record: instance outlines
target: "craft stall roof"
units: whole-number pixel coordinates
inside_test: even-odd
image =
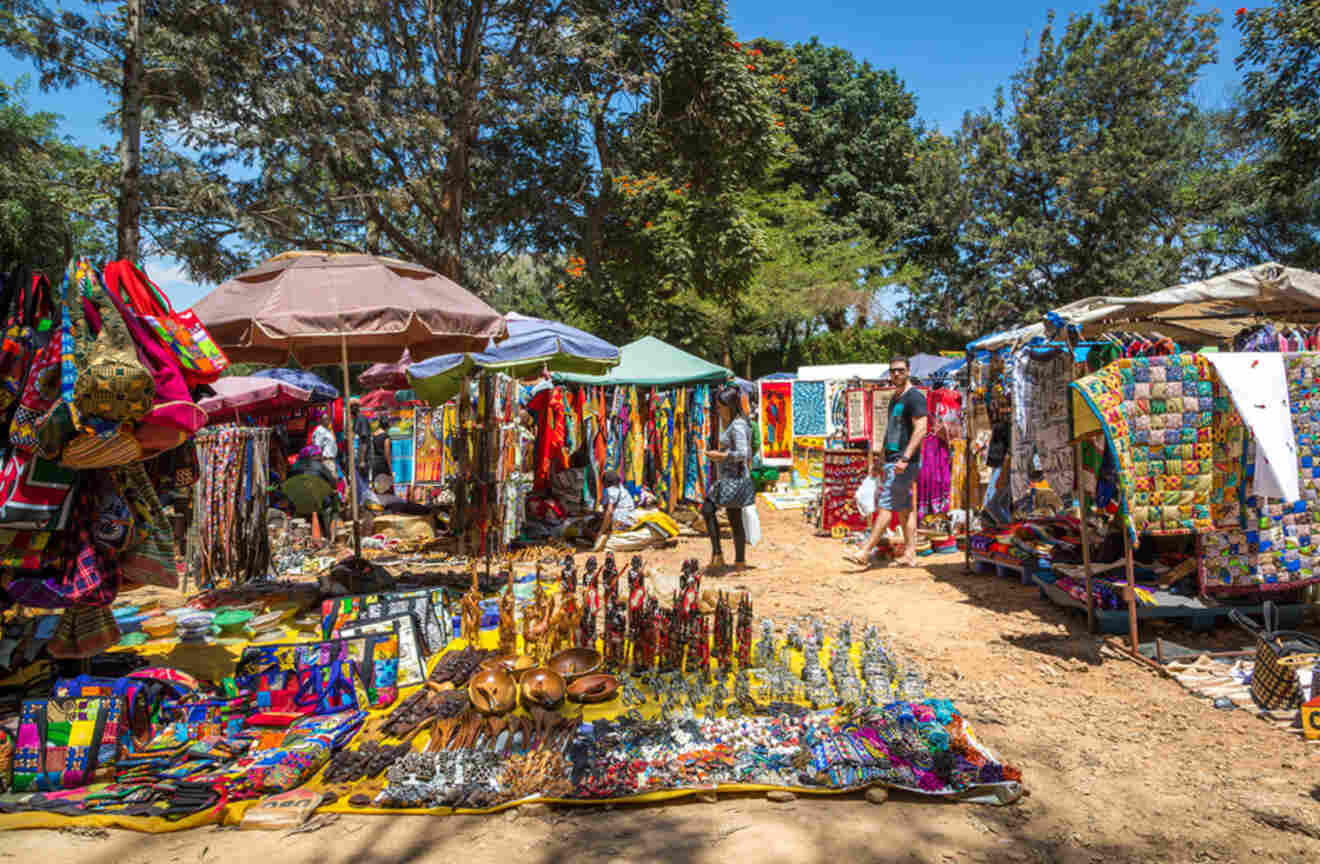
[[[804,366],[798,368],[798,381],[844,381],[856,379],[867,380],[882,380],[888,376],[889,363],[851,363],[826,365]]]
[[[443,403],[458,393],[463,379],[476,368],[505,373],[514,377],[524,377],[545,369],[555,372],[590,374],[606,373],[620,362],[621,352],[619,348],[589,333],[560,322],[520,315],[512,311],[506,315],[508,338],[498,344],[491,342],[483,352],[441,355],[411,364],[407,370],[407,379],[419,398],[434,405]]]
[[[1272,263],[1267,263],[1244,269],[1224,273],[1206,280],[1190,282],[1136,298],[1102,297],[1096,308],[1071,314],[1059,311],[1060,318],[1079,326],[1083,338],[1116,329],[1156,330],[1177,341],[1198,344],[1224,342],[1265,318],[1299,324],[1320,322],[1320,274]]]
[[[987,336],[968,344],[968,351],[988,350],[1056,335],[1058,330],[1071,324],[1077,328],[1082,338],[1090,338],[1113,330],[1156,331],[1177,341],[1198,346],[1226,341],[1264,318],[1300,324],[1320,322],[1320,274],[1270,263],[1221,274],[1206,280],[1190,282],[1138,297],[1092,297],[1063,306],[1046,316],[1047,320]]]
[[[723,383],[732,380],[734,376],[727,368],[709,362],[672,346],[652,336],[646,336],[621,348],[621,359],[619,364],[607,374],[598,376],[563,373],[554,376],[556,381],[606,386],[621,385],[655,386],[660,387],[707,383]]]

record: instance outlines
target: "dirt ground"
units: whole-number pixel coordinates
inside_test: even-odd
[[[447,861],[455,857],[537,864],[577,861],[770,862],[1149,862],[1320,861],[1320,749],[1240,711],[1218,711],[1151,669],[1120,656],[1085,632],[1085,622],[1040,599],[1037,591],[1000,577],[964,574],[961,555],[933,556],[920,568],[863,571],[841,562],[842,543],[809,535],[799,511],[761,513],[766,540],[748,555],[757,568],[703,586],[747,587],[757,612],[783,620],[807,613],[881,623],[902,651],[922,665],[931,695],[953,699],[989,747],[1022,770],[1029,796],[1009,807],[943,803],[898,793],[880,807],[858,797],[801,797],[785,804],[750,796],[633,807],[528,808],[492,817],[338,817],[315,832],[294,835],[209,828],[180,834],[151,836],[119,831],[27,831],[0,835],[0,859],[88,864],[228,861],[339,862]],[[708,542],[695,538],[645,558],[661,571],[674,571],[684,557],[709,558]],[[1175,629],[1161,634],[1180,643],[1223,649],[1243,646],[1239,633],[1223,630],[1207,641]]]

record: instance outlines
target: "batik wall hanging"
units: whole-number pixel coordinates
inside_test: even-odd
[[[826,395],[826,384],[822,381],[793,381],[792,386],[793,402],[792,411],[794,436],[823,436],[828,434]]]
[[[792,459],[791,449],[793,430],[792,403],[793,381],[759,381],[759,415],[761,446],[761,460],[763,464],[773,466],[790,466]]]
[[[826,382],[826,398],[827,416],[826,435],[831,436],[844,433],[846,429],[846,398],[847,386],[845,382],[839,381]]]
[[[823,481],[823,457],[825,450],[825,439],[821,436],[795,436],[793,443],[793,481],[796,486],[819,486]]]
[[[1210,533],[1217,526],[1235,525],[1242,511],[1239,496],[1243,478],[1243,428],[1226,395],[1222,394],[1210,365],[1202,355],[1181,354],[1168,356],[1124,358],[1071,385],[1086,406],[1074,406],[1074,424],[1085,422],[1076,412],[1086,410],[1099,422],[1115,454],[1121,503],[1131,538],[1143,534]]]
[[[1020,349],[1014,356],[1010,375],[1012,415],[1010,458],[1010,488],[1013,514],[1020,519],[1043,509],[1054,510],[1059,503],[1065,504],[1073,497],[1074,473],[1072,449],[1069,445],[1070,431],[1068,396],[1074,363],[1071,350],[1063,348],[1028,348]]]
[[[844,434],[848,441],[869,443],[871,421],[868,391],[860,387],[849,387],[845,392],[845,401]]]

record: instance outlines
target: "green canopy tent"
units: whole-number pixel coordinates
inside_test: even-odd
[[[666,387],[701,384],[721,384],[733,379],[733,375],[727,368],[709,362],[672,346],[654,337],[648,336],[620,348],[621,359],[618,365],[605,375],[587,375],[568,373],[555,374],[554,379],[559,382],[604,386],[627,385],[654,387]]]

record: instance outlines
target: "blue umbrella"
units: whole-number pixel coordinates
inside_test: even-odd
[[[313,395],[310,401],[315,403],[328,402],[340,398],[340,391],[319,377],[307,371],[284,368],[276,368],[255,372],[253,377],[262,377],[274,379],[310,391]]]
[[[599,338],[563,323],[509,313],[506,317],[509,338],[497,344],[489,343],[485,351],[473,354],[456,354],[442,355],[411,364],[406,373],[420,399],[440,405],[457,393],[460,381],[475,367],[503,372],[520,378],[548,367],[552,371],[593,375],[602,374],[619,363],[620,349]]]

